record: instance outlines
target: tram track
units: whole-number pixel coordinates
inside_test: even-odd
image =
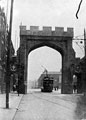
[[[52,95],[56,100],[58,98],[59,99],[73,103],[75,104],[77,102],[74,100],[69,101],[71,100],[70,99],[62,98],[66,96],[59,96],[61,95],[57,93],[57,94],[48,93],[43,93],[39,92],[44,96],[49,97],[51,97],[51,94],[53,94]],[[77,98],[79,98],[78,96]],[[47,96],[47,94],[48,94],[48,95]],[[68,94],[68,96],[69,96],[69,95]],[[77,96],[77,95],[76,94],[76,96]],[[82,102],[82,104],[83,104],[83,103]]]
[[[69,101],[68,102],[76,104],[76,101],[72,100],[70,102],[70,99],[63,98],[63,96],[61,99],[61,96],[56,96],[58,95],[55,96],[52,94],[55,99],[57,99],[57,98],[65,101]],[[47,97],[49,97],[51,95],[47,96],[46,94],[42,94],[45,95]]]
[[[37,98],[51,103],[57,105],[61,106],[59,107],[64,107],[71,111],[71,107],[67,107],[70,105],[66,106],[68,105],[63,105],[63,101],[65,101],[65,100],[61,98],[57,98],[57,99],[56,98],[52,100],[51,100],[49,96],[47,96],[43,94],[42,95],[41,97],[33,93],[32,95]],[[43,98],[43,96],[49,97],[47,100],[47,98]],[[59,100],[58,99],[62,101],[58,101],[60,103],[57,103],[56,100],[57,100]],[[72,104],[70,102],[67,104]],[[75,103],[73,103],[74,105],[75,107]],[[54,101],[54,100],[55,100],[55,101]]]
[[[68,99],[68,98],[62,98],[66,96],[60,96],[60,94],[57,93],[57,94],[52,94],[52,93],[42,93],[42,92],[38,92],[38,93],[41,93],[43,96],[46,96],[46,97],[51,97],[51,94],[52,94],[52,95],[56,99],[58,98],[58,99],[61,99],[61,100],[67,101],[71,103],[73,103],[76,104],[77,101],[74,100],[70,100],[70,98]],[[37,93],[37,92],[34,92],[34,93]],[[77,96],[77,95],[74,95],[74,96]],[[70,96],[67,94],[68,96]],[[79,94],[78,96],[80,96]],[[76,97],[79,98],[79,97]],[[32,94],[32,93],[31,94]],[[48,95],[47,94],[48,94]],[[62,95],[62,94],[61,95]],[[83,104],[83,103],[82,104]]]

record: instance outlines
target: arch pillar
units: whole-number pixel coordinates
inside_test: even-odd
[[[27,69],[28,59],[27,50],[26,46],[21,46],[18,52],[18,61],[19,59],[18,64],[18,75],[19,89],[19,93],[24,94],[28,93],[27,92]]]
[[[68,63],[71,61],[68,60],[66,54],[64,57],[63,55],[62,68],[62,84],[61,93],[64,94],[72,94],[73,92],[72,82],[73,78],[71,67],[72,66]]]
[[[27,49],[25,47],[25,57],[24,70],[24,82],[25,90],[24,92],[26,95],[27,91],[27,70],[28,62],[28,58]]]

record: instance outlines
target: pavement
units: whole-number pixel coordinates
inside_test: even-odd
[[[6,94],[4,93],[5,94],[0,94],[0,120],[13,120],[13,119],[15,115],[21,100],[23,96],[24,95],[20,94],[19,97],[17,93],[10,93],[9,96],[9,109],[6,109]]]

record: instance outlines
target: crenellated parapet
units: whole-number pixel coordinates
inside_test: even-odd
[[[64,27],[55,27],[55,30],[52,30],[52,27],[43,27],[43,29],[41,30],[39,30],[39,26],[30,26],[30,30],[28,30],[27,31],[26,26],[20,26],[20,35],[31,35],[44,36],[58,36],[69,37],[73,37],[74,31],[73,33],[73,28],[67,28],[67,31],[64,31]]]

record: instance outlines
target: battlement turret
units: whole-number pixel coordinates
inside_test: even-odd
[[[55,27],[55,30],[52,30],[52,27],[43,27],[43,29],[41,30],[39,30],[39,26],[30,26],[30,30],[28,30],[27,31],[26,26],[20,26],[20,35],[31,35],[44,36],[58,36],[69,37],[73,37],[73,28],[67,28],[67,31],[64,31],[64,27]]]

